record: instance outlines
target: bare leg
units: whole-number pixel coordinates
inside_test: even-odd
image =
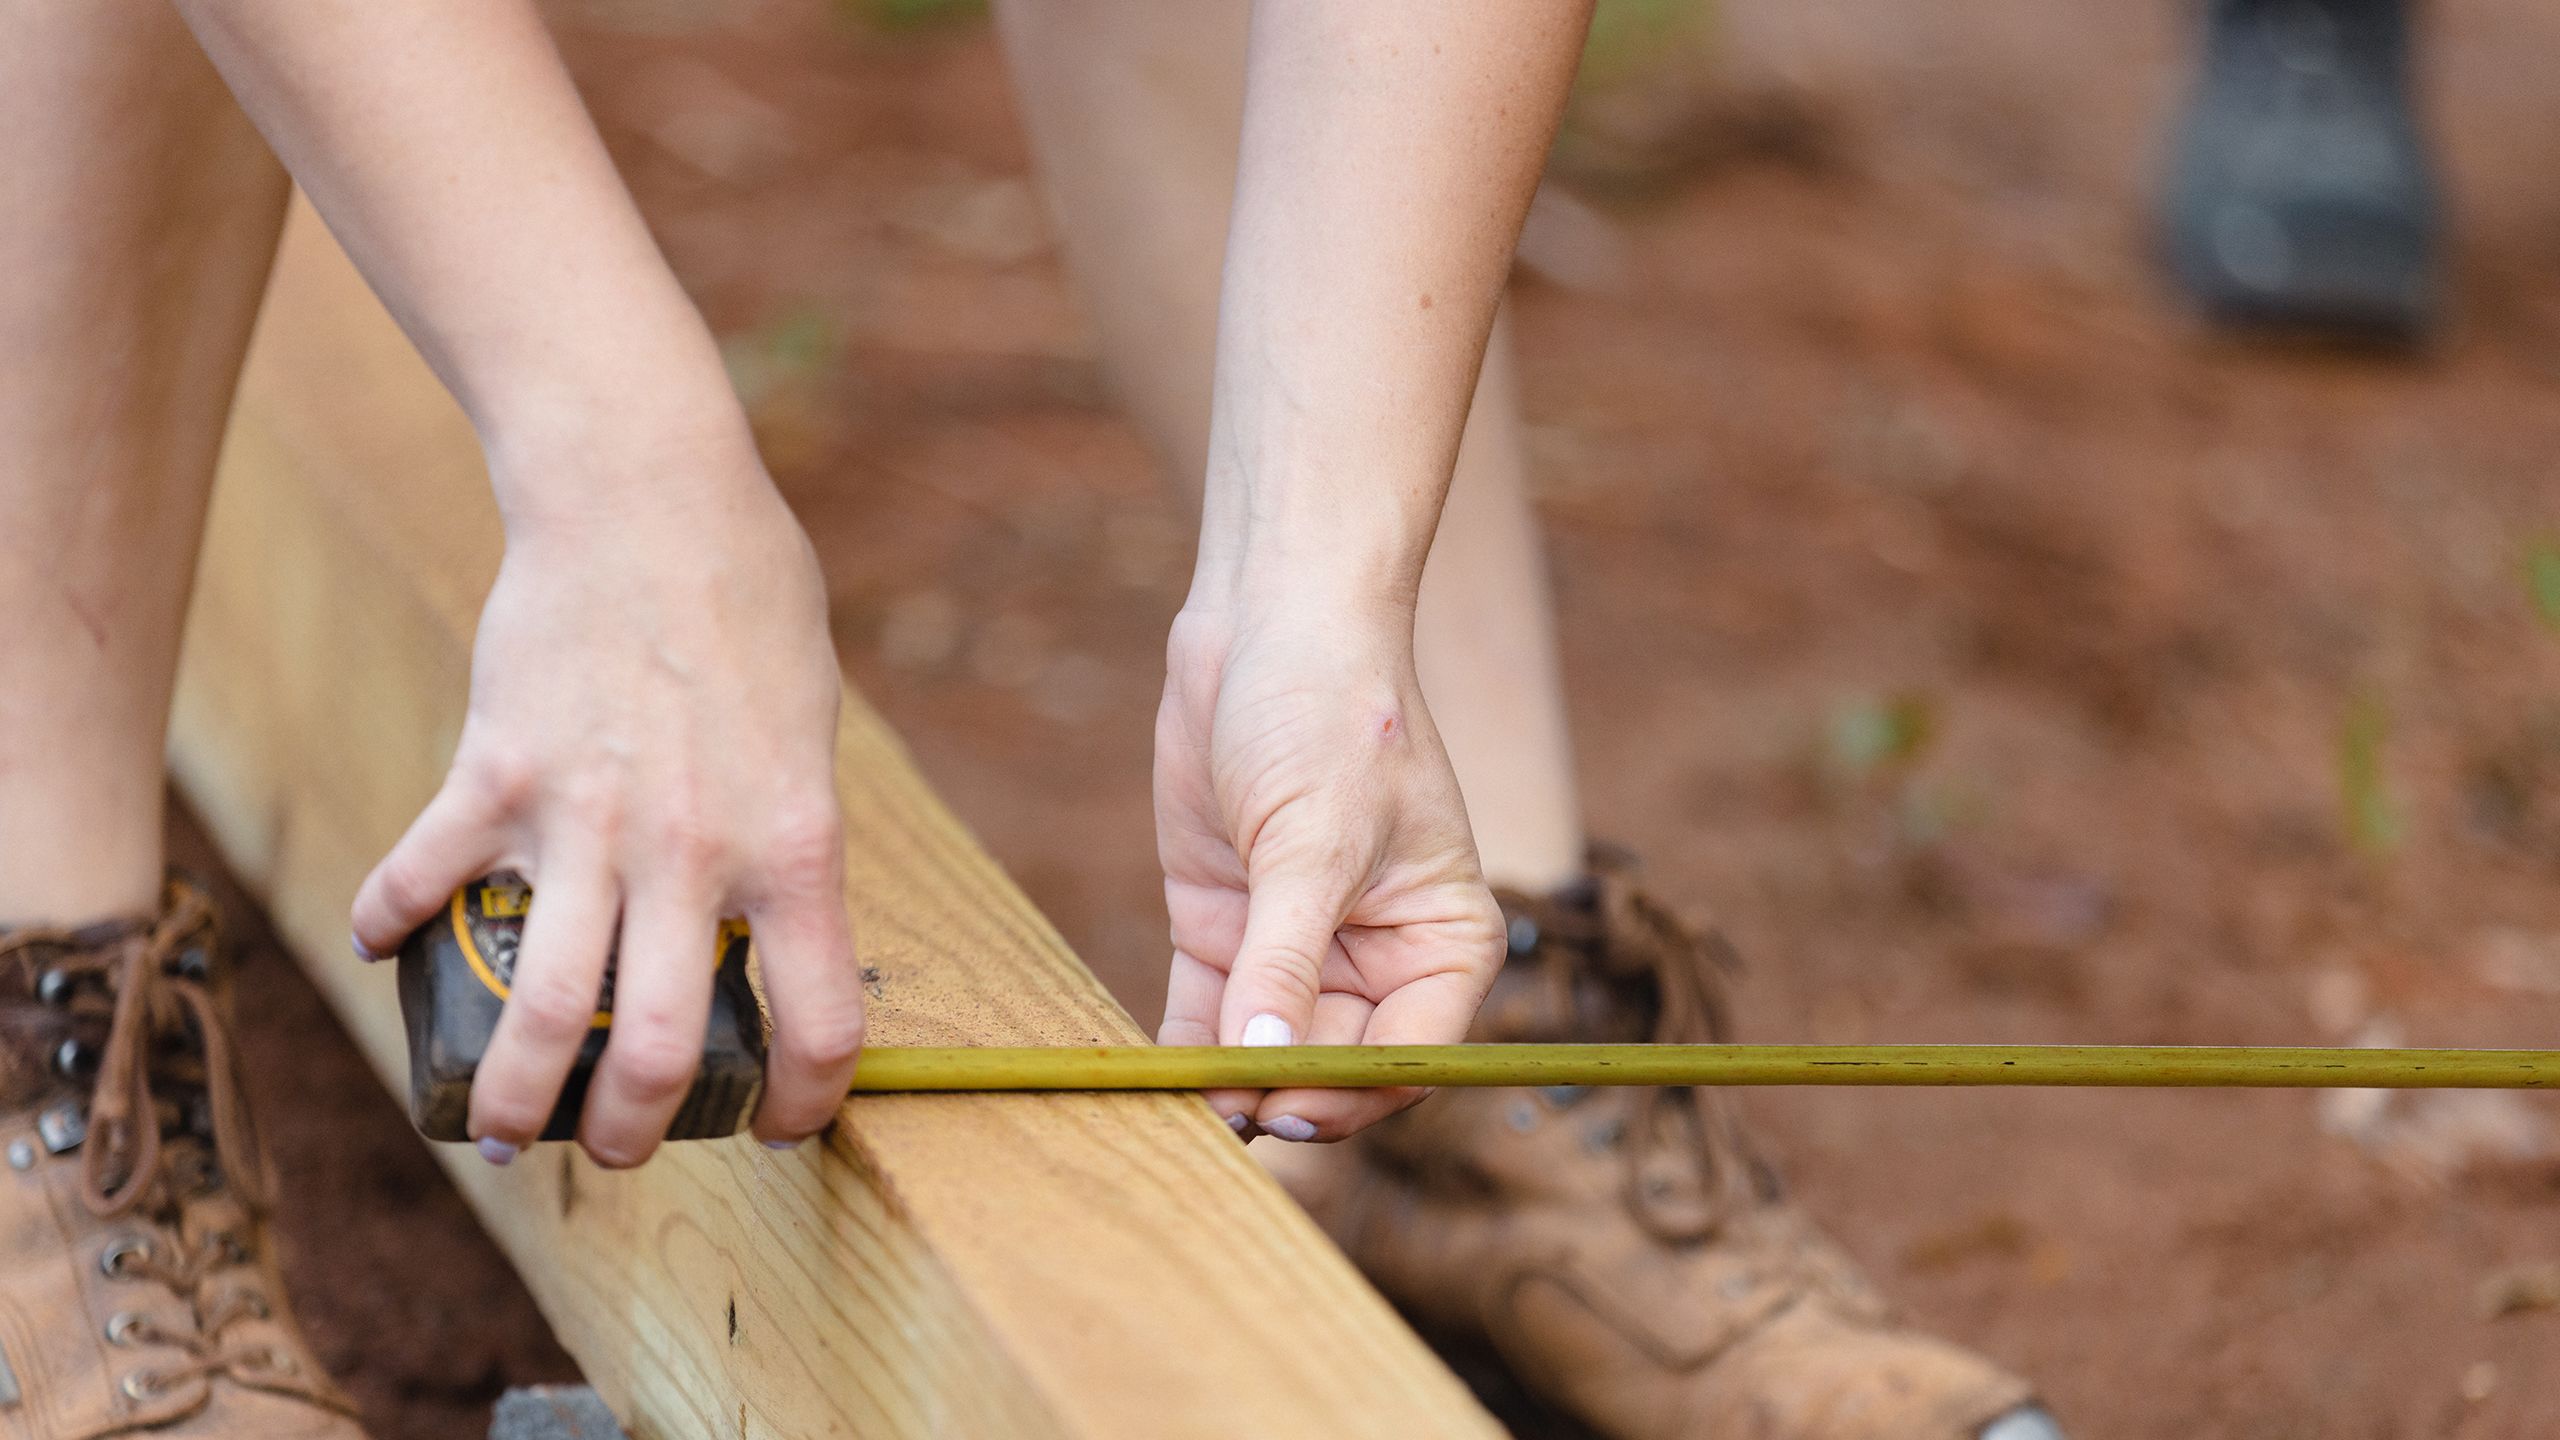
[[[0,922],[73,922],[148,909],[158,897],[162,866],[163,745],[179,640],[215,455],[282,216],[287,181],[170,7],[161,0],[0,0],[0,225],[0,612],[9,627],[0,640]]]
[[[1205,471],[1216,300],[1239,128],[1246,7],[1230,0],[999,0],[998,13],[1025,115],[1070,266],[1094,311],[1113,383],[1167,465],[1193,487]],[[1463,789],[1487,874],[1495,883],[1543,891],[1581,872],[1583,845],[1546,571],[1528,494],[1507,338],[1498,332],[1486,363],[1419,602],[1416,642],[1422,684]]]

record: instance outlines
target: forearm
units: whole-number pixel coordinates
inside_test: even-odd
[[[1221,609],[1272,592],[1313,593],[1409,617],[1516,238],[1566,94],[1588,14],[1588,0],[1293,0],[1256,7],[1237,193],[1222,294],[1210,455],[1194,606]]]
[[[178,0],[179,8],[239,99],[430,364],[462,403],[489,449],[510,526],[529,514],[585,513],[648,497],[616,477],[687,475],[711,485],[751,451],[711,338],[657,252],[531,6],[521,0],[363,0]],[[669,450],[713,463],[664,465]]]

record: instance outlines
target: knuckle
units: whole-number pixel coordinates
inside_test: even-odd
[[[1350,843],[1337,841],[1312,847],[1304,853],[1300,862],[1305,876],[1326,892],[1343,892],[1363,884],[1376,863],[1372,855],[1363,848]]]
[[[1305,1019],[1316,1007],[1320,991],[1313,971],[1303,973],[1277,966],[1263,966],[1241,973],[1236,979],[1235,988],[1246,1013],[1275,1012],[1285,1017],[1298,1015],[1302,1032]]]
[[[541,769],[528,754],[507,746],[483,745],[473,747],[467,759],[456,764],[457,779],[466,787],[464,798],[484,813],[504,815],[530,808],[541,790]]]
[[[803,1017],[777,1028],[776,1044],[792,1064],[821,1071],[831,1070],[852,1062],[859,1054],[866,1038],[867,1023],[863,1013],[857,1011],[813,1018]]]
[[[393,909],[413,914],[431,911],[445,901],[450,892],[412,849],[404,847],[385,857],[376,871],[376,885],[379,894]]]
[[[1329,932],[1320,938],[1306,939],[1295,937],[1276,938],[1259,946],[1254,954],[1239,962],[1238,969],[1261,983],[1313,995],[1333,938]]]
[[[690,1083],[699,1060],[698,1049],[671,1030],[655,1028],[621,1036],[622,1043],[606,1059],[616,1072],[622,1086],[645,1103],[658,1103],[681,1093]]]
[[[594,996],[580,994],[574,986],[562,980],[547,980],[529,976],[520,978],[507,1003],[519,1011],[524,1029],[536,1040],[556,1044],[583,1036],[594,1020]]]
[[[823,893],[841,883],[843,834],[841,817],[833,803],[785,811],[775,817],[763,845],[761,859],[768,883],[787,893]]]
[[[627,813],[627,802],[621,787],[608,778],[588,776],[565,781],[558,793],[557,804],[560,811],[570,822],[608,842],[622,831]]]
[[[677,875],[698,878],[715,874],[724,866],[730,850],[726,839],[701,811],[685,806],[663,812],[653,822],[652,846],[660,864]]]

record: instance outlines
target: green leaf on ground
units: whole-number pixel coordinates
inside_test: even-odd
[[[2368,693],[2351,702],[2342,723],[2337,756],[2337,775],[2343,821],[2352,847],[2369,857],[2382,858],[2396,851],[2405,835],[2403,810],[2391,793],[2385,771],[2385,753],[2389,736],[2389,715],[2381,700]]]
[[[2525,574],[2529,595],[2537,617],[2547,629],[2560,634],[2560,539],[2546,534],[2529,543],[2525,559]]]
[[[1882,771],[1906,767],[1923,755],[1938,732],[1937,702],[1926,694],[1908,692],[1884,698],[1866,697],[1836,705],[1828,718],[1825,734],[1825,759],[1834,774],[1851,781],[1861,781]]]
[[[800,306],[755,329],[723,337],[720,350],[734,389],[750,409],[783,389],[811,382],[835,365],[842,343],[833,319],[815,306]]]
[[[1714,20],[1715,0],[1599,0],[1590,23],[1577,84],[1585,89],[1609,87],[1667,58],[1702,63],[1702,47],[1694,41],[1707,33]]]
[[[834,0],[839,17],[883,30],[902,30],[981,17],[987,12],[987,0]]]

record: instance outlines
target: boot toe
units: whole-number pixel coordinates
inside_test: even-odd
[[[1753,1435],[1773,1440],[2060,1440],[2061,1431],[2034,1401],[2027,1383],[1973,1352],[1915,1332],[1835,1313],[1813,1303],[1784,1316],[1692,1382],[1686,1398],[1723,1422],[1713,1433]]]

